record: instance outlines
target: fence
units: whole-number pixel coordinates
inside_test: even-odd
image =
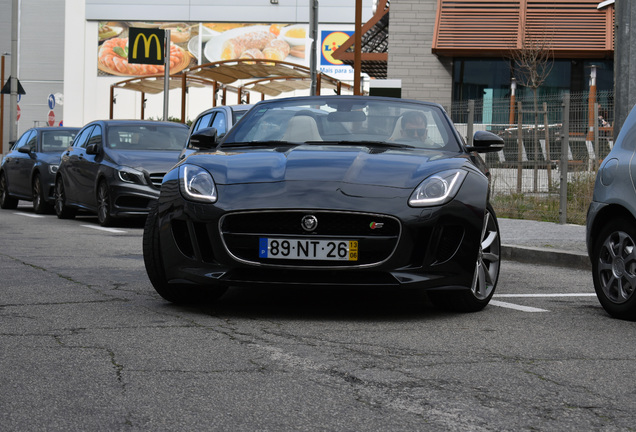
[[[492,181],[491,196],[495,209],[500,216],[516,217],[567,223],[585,223],[585,217],[592,195],[597,167],[613,146],[613,92],[600,92],[596,94],[581,93],[539,97],[535,105],[534,98],[518,99],[493,99],[455,103],[450,112],[457,128],[469,143],[475,130],[490,131],[504,138],[504,150],[483,155],[491,169]]]

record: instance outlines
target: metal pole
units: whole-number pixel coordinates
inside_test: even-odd
[[[517,133],[518,155],[517,178],[517,193],[521,193],[522,189],[523,171],[523,126],[522,121],[523,117],[522,108],[522,102],[518,100],[517,105],[518,126]]]
[[[10,99],[9,138],[9,142],[17,140],[17,112],[18,80],[18,45],[19,23],[19,0],[12,0],[12,27],[11,58],[11,72]]]
[[[362,0],[356,0],[355,13],[355,28],[354,67],[354,95],[362,95],[361,86],[361,37],[362,25],[361,20],[362,14]]]
[[[468,109],[467,132],[467,142],[469,146],[473,146],[473,139],[474,117],[475,101],[471,99],[471,100],[468,101]]]
[[[595,120],[594,125],[593,137],[595,158],[594,167],[594,171],[598,172],[599,167],[600,163],[600,157],[599,153],[600,149],[599,140],[599,106],[598,102],[595,102],[593,110],[593,115]]]
[[[163,120],[168,122],[169,89],[170,69],[170,42],[171,44],[170,35],[170,30],[165,30],[165,61],[164,84],[164,99]]]
[[[4,94],[0,94],[0,153],[4,154],[8,153],[8,147],[6,152],[4,149]],[[5,55],[3,54],[1,58],[1,68],[0,87],[4,85],[5,81]]]
[[[596,65],[592,65],[590,71],[589,88],[588,111],[588,126],[587,141],[592,141],[594,133],[595,126],[598,122],[598,118],[594,113],[594,107],[596,103],[597,81],[597,74]]]
[[[567,190],[568,168],[569,138],[569,123],[570,101],[570,97],[569,93],[565,93],[563,101],[563,122],[561,149],[560,170],[561,175],[560,178],[560,198],[559,221],[562,224],[567,223]]]
[[[634,1],[621,0],[615,2],[615,41],[614,64],[614,87],[615,101],[614,108],[613,139],[615,141],[626,118],[632,108],[636,103],[636,61],[634,61],[634,46],[636,46],[636,32],[631,31],[636,20],[636,6]]]
[[[316,64],[317,53],[318,27],[318,0],[309,0],[310,16],[310,39],[311,37],[310,69],[311,82],[310,95],[312,96],[316,96],[316,81],[317,77]]]
[[[552,162],[550,154],[549,124],[548,107],[547,102],[543,102],[544,125],[545,139],[545,153],[546,165],[547,169],[548,189],[552,186],[552,179],[551,166]]]
[[[516,90],[516,80],[513,76],[513,78],[511,78],[510,91],[510,103],[509,124],[512,125],[515,120]]]

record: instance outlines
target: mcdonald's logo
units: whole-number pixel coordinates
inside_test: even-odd
[[[134,28],[130,27],[129,32],[128,63],[163,65],[165,56],[164,48],[165,30],[156,29]]]

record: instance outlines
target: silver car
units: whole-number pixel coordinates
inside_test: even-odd
[[[207,129],[210,134],[211,128],[215,128],[217,139],[220,140],[242,117],[254,105],[243,104],[238,105],[223,105],[208,109],[199,114],[192,124],[188,137],[184,147],[179,156],[180,161],[196,151],[196,147],[190,141],[190,137],[196,133],[203,132]]]
[[[602,306],[613,317],[629,320],[636,320],[636,146],[636,106],[626,119],[613,148],[600,167],[597,175],[592,202],[588,211],[586,236],[588,253],[592,263],[595,291]]]

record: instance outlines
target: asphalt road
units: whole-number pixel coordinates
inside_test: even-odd
[[[231,289],[217,304],[182,308],[163,301],[153,290],[143,268],[140,225],[128,225],[104,232],[92,217],[60,221],[54,216],[35,217],[28,206],[16,210],[0,210],[0,421],[2,431],[200,430],[235,431],[386,431],[632,430],[636,421],[635,375],[636,367],[636,324],[609,318],[596,300],[589,271],[504,261],[495,299],[482,313],[450,314],[433,309],[422,292],[341,290]]]

